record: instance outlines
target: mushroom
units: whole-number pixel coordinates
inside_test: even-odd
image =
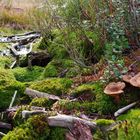
[[[130,84],[136,87],[140,87],[140,71],[139,73],[134,76],[134,77],[130,79]]]
[[[135,77],[134,76],[134,73],[128,73],[130,74],[126,74],[122,76],[123,81],[128,82],[126,83],[130,83],[131,78]]]
[[[109,83],[104,90],[104,93],[115,98],[115,101],[118,103],[120,100],[120,96],[118,96],[124,92],[123,90],[125,87],[125,83],[123,82],[119,82],[115,83],[117,82],[111,82],[113,83]]]

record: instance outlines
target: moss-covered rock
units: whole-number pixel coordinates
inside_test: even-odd
[[[12,70],[13,73],[17,81],[26,82],[34,81],[39,79],[44,69],[43,67],[34,66],[32,69],[18,67]]]
[[[35,82],[32,84],[31,84],[30,88],[40,91],[45,92],[50,94],[61,95],[67,93],[72,84],[72,80],[64,78],[50,78],[45,80],[44,80],[36,82]]]
[[[44,115],[37,115],[39,116],[34,116],[30,118],[23,124],[17,127],[12,131],[10,131],[7,135],[2,138],[2,140],[25,140],[23,139],[32,140],[43,140],[47,139],[50,133],[50,130],[47,123],[47,117]]]
[[[1,98],[0,105],[0,109],[2,109],[7,108],[10,104],[12,97],[16,89],[18,92],[18,94],[16,99],[18,100],[18,99],[22,93],[23,93],[25,88],[24,84],[21,83],[16,81],[16,80],[13,74],[10,70],[1,69],[0,72],[0,100]]]
[[[35,98],[31,101],[30,106],[36,106],[48,108],[53,104],[53,101],[50,100],[46,98]]]

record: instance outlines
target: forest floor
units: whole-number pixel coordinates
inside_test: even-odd
[[[108,75],[104,78],[108,65],[102,58],[100,61],[90,67],[82,67],[70,58],[66,50],[62,47],[51,42],[47,43],[40,36],[33,44],[32,53],[27,57],[26,55],[20,56],[19,61],[13,68],[9,68],[17,58],[12,54],[7,56],[3,55],[0,55],[0,136],[2,140],[47,140],[45,139],[52,140],[106,140],[139,140],[140,136],[140,101],[139,103],[140,95],[140,83],[139,85],[140,77],[140,66],[139,62],[140,50],[139,48],[129,49],[123,55],[125,66],[129,71],[122,76],[128,76],[127,80],[122,77],[108,82]],[[0,37],[26,33],[30,31],[30,28],[24,28],[24,22],[18,17],[19,24],[4,24],[0,29]],[[12,43],[0,43],[0,52],[8,50]],[[56,31],[55,32],[54,41],[62,41]],[[15,6],[24,8],[23,7],[22,3]],[[114,73],[109,73],[113,77]],[[26,4],[25,7],[31,6]],[[5,18],[3,17],[3,22]]]

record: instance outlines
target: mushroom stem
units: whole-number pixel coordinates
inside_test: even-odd
[[[114,98],[115,98],[115,102],[118,103],[120,102],[120,96],[119,95],[115,95]]]

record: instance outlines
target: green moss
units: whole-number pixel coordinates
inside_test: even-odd
[[[78,111],[84,112],[88,114],[93,113],[95,112],[94,107],[94,102],[87,102],[87,101],[80,103],[82,102],[72,102],[68,100],[62,100],[58,102],[54,109],[56,110],[57,108],[59,112],[60,110],[65,113],[80,112]]]
[[[50,56],[53,56],[53,58],[58,59],[64,59],[69,57],[69,55],[65,48],[62,46],[60,45],[62,44],[57,44],[57,42],[54,42],[57,40],[53,40],[55,41],[51,42],[48,48],[48,52],[52,55]]]
[[[73,92],[72,90],[72,95],[75,97],[77,97],[83,94],[84,94],[88,93],[92,95],[95,88],[95,85],[93,84],[83,84],[79,86],[75,89],[74,90]]]
[[[104,85],[102,83],[96,82],[94,86],[95,86],[94,92],[96,97],[94,106],[98,113],[103,114],[109,114],[114,113],[115,109],[116,111],[118,107],[116,103],[115,105],[113,98],[110,97],[104,93]]]
[[[36,106],[49,108],[53,103],[53,102],[46,98],[35,98],[31,101],[30,106]]]
[[[114,124],[114,120],[101,119],[97,119],[99,120],[96,120],[97,125],[100,126],[107,126],[112,124],[113,122]]]
[[[0,66],[1,68],[5,68],[5,67],[10,65],[12,62],[10,58],[9,57],[1,56],[0,57]]]
[[[34,81],[38,79],[39,79],[39,78],[41,75],[44,69],[44,68],[36,66],[34,66],[31,70],[27,68],[21,68],[19,67],[12,70],[13,73],[16,79],[17,80],[23,82],[27,82]]]
[[[117,139],[115,140],[121,139],[119,140],[123,139],[122,140],[124,139],[129,140],[138,140],[140,137],[140,109],[133,109],[126,114],[122,115],[119,118],[118,116],[118,120],[121,120],[122,121],[118,127],[116,128],[117,132],[117,137],[115,134],[111,136],[111,139]]]
[[[72,80],[64,78],[51,78],[49,79],[44,80],[36,82],[35,82],[32,84],[31,84],[30,88],[40,91],[45,92],[50,94],[61,95],[67,93],[69,88],[70,88],[72,84]]]
[[[47,123],[47,117],[44,115],[37,115],[39,116],[34,116],[30,118],[23,124],[17,127],[12,131],[10,131],[7,135],[2,138],[2,140],[21,140],[25,139],[30,140],[44,140],[48,138],[50,131],[50,130]]]
[[[133,109],[126,114],[122,115],[117,118],[120,120],[127,120],[125,119],[130,120],[131,120],[140,118],[140,109]]]
[[[59,75],[63,71],[66,69],[68,69],[68,71],[75,66],[73,61],[69,59],[53,59],[46,67],[43,73],[43,76],[44,78],[49,77],[55,77]]]
[[[8,106],[9,106],[13,95],[16,89],[18,92],[18,94],[16,99],[18,100],[19,98],[22,94],[24,92],[25,88],[24,84],[21,83],[16,81],[16,80],[13,74],[10,70],[0,69],[0,100],[1,98],[0,105],[0,109],[8,108]]]
[[[65,140],[65,133],[68,131],[66,129],[57,127],[56,128],[52,128],[48,139],[51,140]]]
[[[45,78],[46,77],[57,77],[58,73],[57,69],[53,64],[52,66],[50,62],[46,67],[43,73],[43,77]]]
[[[31,110],[31,107],[29,106],[21,106],[16,112],[13,118],[13,122],[15,126],[18,126],[25,122],[25,121],[22,117],[22,111],[25,110]]]

